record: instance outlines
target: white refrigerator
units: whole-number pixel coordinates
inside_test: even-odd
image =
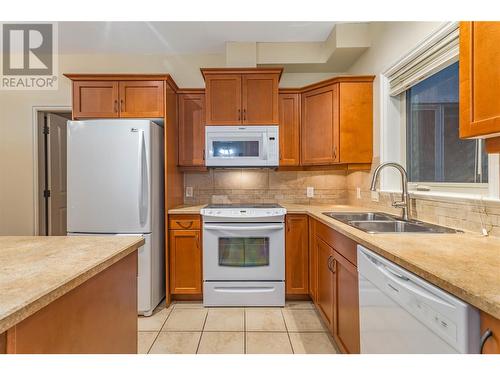
[[[139,249],[138,260],[138,314],[149,316],[165,295],[164,222],[163,126],[147,120],[125,119],[69,121],[67,135],[67,227],[68,235],[114,235],[118,236],[139,235],[145,237],[145,245]]]

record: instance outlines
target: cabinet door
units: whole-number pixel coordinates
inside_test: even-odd
[[[492,316],[481,311],[480,313],[481,325],[481,335],[483,335],[487,330],[491,330],[492,334],[485,342],[483,347],[482,354],[500,354],[500,320],[495,318]]]
[[[299,166],[300,162],[300,94],[290,93],[279,94],[279,145],[280,157],[279,166]]]
[[[459,80],[460,138],[466,138],[496,134],[500,134],[500,22],[460,22],[460,53]]]
[[[77,119],[82,118],[112,118],[119,117],[118,98],[118,82],[112,81],[73,81],[73,118]]]
[[[309,269],[308,271],[309,264],[308,259],[309,255],[308,248],[308,219],[307,215],[286,215],[286,222],[285,247],[286,271],[286,294],[298,294],[305,295],[309,293]]]
[[[343,82],[339,84],[338,102],[339,114],[339,151],[337,156],[340,163],[371,163],[373,156],[373,86],[372,82]]]
[[[358,276],[356,267],[339,254],[338,252],[334,251],[333,256],[332,271],[334,275],[334,310],[333,335],[337,344],[343,352],[352,354],[360,352],[359,304],[358,295]]]
[[[179,94],[179,166],[204,166],[205,164],[205,96],[204,94]]]
[[[328,86],[316,89],[302,94],[301,149],[301,157],[302,165],[325,165],[332,164],[339,161],[339,121],[338,104],[339,100],[338,93],[338,84],[334,84]]]
[[[206,125],[232,125],[241,123],[242,119],[241,96],[242,78],[240,74],[221,74],[219,75],[208,75],[205,80],[206,84]]]
[[[334,316],[334,281],[331,266],[333,259],[333,255],[334,251],[328,244],[318,237],[316,237],[317,259],[317,283],[317,306],[326,324],[332,329]]]
[[[309,293],[311,298],[316,305],[317,302],[317,255],[316,238],[315,223],[316,221],[311,219],[309,222]]]
[[[119,81],[120,99],[120,117],[127,118],[159,118],[164,116],[164,81]]]
[[[242,120],[243,124],[252,125],[270,125],[279,123],[278,98],[278,74],[244,74],[242,77]]]
[[[170,248],[169,247],[170,257],[170,288],[172,294],[202,294],[202,258],[200,238],[200,230],[171,230],[169,234]]]

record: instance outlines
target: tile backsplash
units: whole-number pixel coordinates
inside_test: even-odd
[[[372,202],[369,187],[371,176],[369,171],[346,172],[342,170],[320,171],[281,171],[261,169],[212,169],[207,172],[192,172],[184,174],[184,187],[193,187],[193,196],[184,198],[184,204],[231,203],[253,202],[261,203],[333,204],[346,204],[399,214],[401,210],[392,208],[391,203],[400,197],[399,193],[379,193],[379,202]],[[424,197],[412,197],[412,207],[411,211],[413,218],[459,229],[480,233],[483,226],[492,236],[500,236],[500,202],[475,200],[462,198]],[[308,198],[305,191],[308,186],[314,187],[314,198]],[[356,187],[361,188],[361,198],[357,197]]]
[[[280,202],[306,204],[317,204],[326,203],[343,204],[347,203],[346,172],[337,170],[331,171],[280,171],[261,169],[212,169],[207,172],[185,173],[184,180],[184,187],[193,187],[193,197],[184,197],[184,204],[227,203],[239,203],[243,202],[272,203]],[[308,186],[314,187],[314,198],[308,198],[305,191]]]

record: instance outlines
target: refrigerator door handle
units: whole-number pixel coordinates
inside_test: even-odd
[[[139,184],[139,195],[138,199],[139,211],[139,219],[141,226],[145,225],[147,217],[148,211],[148,197],[149,191],[148,186],[148,171],[147,158],[145,144],[144,130],[139,130],[139,171],[140,175]]]

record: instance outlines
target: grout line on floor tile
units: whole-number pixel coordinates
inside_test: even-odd
[[[246,343],[247,337],[246,320],[246,310],[244,307],[244,328],[243,326],[244,332],[244,354],[247,354],[247,341]]]
[[[292,352],[292,354],[296,354],[294,352],[294,349],[291,340],[288,328],[286,321],[286,319],[284,317],[283,308],[281,309],[281,313],[285,326],[287,335]]]
[[[195,353],[198,354],[199,349],[205,328],[206,322],[208,317],[209,309],[207,309],[207,313],[206,313],[202,328],[202,329],[198,342],[197,348]],[[204,308],[205,310],[205,307]]]

